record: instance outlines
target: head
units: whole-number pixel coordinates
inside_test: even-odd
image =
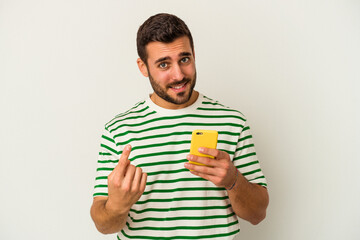
[[[148,54],[146,50],[146,46],[151,42],[156,42],[171,43],[176,39],[184,36],[188,37],[192,51],[194,51],[194,46],[192,36],[190,31],[185,23],[181,19],[174,15],[164,13],[160,13],[150,17],[139,27],[137,34],[137,48],[138,54],[141,60],[147,65]]]
[[[181,108],[192,104],[197,99],[197,92],[193,95],[193,89],[196,82],[196,75],[194,49],[191,33],[183,21],[174,15],[166,14],[158,14],[151,17],[140,26],[137,37],[137,44],[139,57],[137,61],[140,71],[145,77],[149,77],[154,93],[150,98],[157,104],[166,108]]]

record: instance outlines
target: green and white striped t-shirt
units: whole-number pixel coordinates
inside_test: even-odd
[[[101,139],[101,149],[99,155],[96,182],[95,180],[94,196],[107,196],[107,177],[116,165],[125,145],[131,144],[132,150],[129,158],[132,164],[142,168],[148,175],[145,192],[130,210],[126,225],[118,234],[118,239],[232,239],[239,231],[238,220],[231,206],[226,190],[218,187],[211,182],[203,179],[190,173],[184,166],[189,151],[192,131],[198,129],[217,130],[219,134],[217,148],[227,152],[238,169],[250,182],[266,186],[266,180],[260,168],[249,127],[244,116],[238,111],[226,107],[215,101],[200,94],[196,102],[189,107],[178,110],[163,109],[152,102],[150,98],[137,104],[126,112],[117,116],[105,125],[105,129]]]

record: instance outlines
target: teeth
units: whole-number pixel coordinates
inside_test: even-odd
[[[175,86],[172,88],[176,89],[180,89],[180,88],[184,87],[185,83],[184,85],[179,86]]]

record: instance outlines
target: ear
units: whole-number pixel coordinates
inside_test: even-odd
[[[143,76],[147,77],[149,76],[147,67],[145,63],[139,58],[137,60],[137,64],[139,69]]]

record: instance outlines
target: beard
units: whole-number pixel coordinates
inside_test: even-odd
[[[195,73],[193,77],[194,78],[184,78],[180,81],[175,82],[168,85],[164,87],[161,86],[157,83],[149,72],[149,79],[154,92],[161,98],[166,101],[174,104],[179,105],[183,104],[189,101],[192,95],[196,82],[196,71]],[[184,84],[190,84],[190,88],[188,92],[186,91],[178,93],[177,93],[175,97],[170,96],[167,92],[168,89],[174,86]]]

